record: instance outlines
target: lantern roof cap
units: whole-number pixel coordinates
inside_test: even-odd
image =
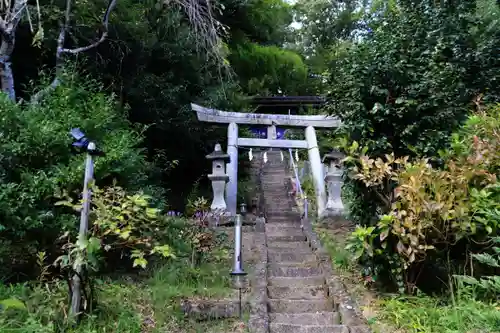
[[[337,149],[333,149],[330,153],[325,154],[323,158],[323,162],[328,162],[332,161],[339,160],[343,159],[345,156],[345,154],[344,154]]]
[[[206,156],[206,159],[211,160],[219,160],[228,161],[230,160],[230,156],[224,152],[222,150],[221,145],[217,143],[215,146],[214,151]]]

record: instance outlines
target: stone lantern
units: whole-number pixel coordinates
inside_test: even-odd
[[[213,152],[205,157],[212,162],[212,174],[209,174],[208,177],[212,182],[213,194],[213,201],[211,207],[212,212],[217,211],[221,212],[226,211],[227,207],[224,197],[225,188],[229,178],[225,171],[226,162],[228,162],[230,158],[229,155],[223,152],[220,144],[216,144]]]
[[[344,208],[341,197],[342,179],[343,174],[341,162],[345,155],[337,151],[333,151],[323,157],[323,163],[327,163],[327,172],[325,176],[325,181],[327,185],[327,195],[328,197],[324,214],[324,217],[343,217]]]

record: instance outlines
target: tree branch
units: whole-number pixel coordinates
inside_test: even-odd
[[[0,19],[0,33],[4,39],[5,38],[8,36],[7,31],[7,25],[5,21],[1,16]]]
[[[112,11],[116,7],[117,0],[110,0],[102,20],[102,27],[103,31],[99,39],[95,42],[86,46],[72,49],[64,48],[65,40],[70,27],[71,15],[72,0],[66,0],[66,5],[64,23],[63,23],[57,40],[56,59],[56,74],[54,79],[50,85],[44,89],[36,93],[31,99],[31,103],[37,103],[47,94],[59,86],[61,82],[60,78],[64,63],[63,54],[76,54],[87,51],[96,47],[107,39],[109,28],[109,18]]]
[[[194,30],[197,42],[196,46],[201,48],[216,60],[218,64],[225,66],[223,53],[221,47],[221,41],[220,37],[221,31],[221,23],[217,21],[212,12],[212,5],[211,0],[173,0],[185,13]],[[166,5],[171,1],[165,0]]]
[[[197,47],[201,47],[208,54],[216,60],[218,64],[225,67],[224,56],[221,48],[220,29],[219,30],[220,23],[213,17],[211,0],[163,0],[165,5],[176,4],[185,12],[194,30],[197,41]],[[110,0],[102,21],[102,34],[98,40],[86,46],[70,49],[64,47],[66,35],[70,27],[70,21],[72,0],[66,0],[65,20],[61,27],[57,42],[56,59],[56,77],[50,85],[37,93],[32,97],[31,102],[36,103],[46,94],[56,88],[60,83],[60,76],[63,64],[63,54],[76,54],[84,52],[94,48],[106,40],[109,33],[109,18],[112,11],[115,8],[117,0]]]
[[[5,4],[5,8],[3,8],[4,16],[0,18],[0,34],[2,38],[0,46],[0,80],[1,90],[8,95],[10,100],[15,101],[16,97],[14,86],[14,77],[10,59],[15,46],[15,36],[17,27],[22,15],[23,10],[25,10],[27,5],[27,0],[15,0],[13,4],[10,1]]]
[[[102,21],[102,26],[103,30],[100,38],[95,42],[84,47],[80,47],[72,49],[63,48],[64,36],[63,36],[61,45],[58,42],[58,49],[60,46],[60,52],[63,53],[77,54],[78,53],[84,52],[96,47],[104,41],[105,41],[108,35],[109,31],[109,18],[110,14],[115,7],[117,0],[110,0]],[[65,26],[64,31],[67,32],[69,25],[69,13],[66,13],[67,20]],[[67,3],[71,3],[71,0],[67,0]],[[67,4],[67,9],[69,7]]]

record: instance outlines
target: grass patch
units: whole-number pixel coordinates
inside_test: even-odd
[[[65,282],[58,282],[43,284],[0,286],[0,299],[18,298],[26,304],[27,310],[17,309],[8,309],[0,314],[0,333],[52,333],[56,332],[79,333],[108,333],[185,332],[244,332],[236,321],[223,321],[200,323],[185,320],[179,307],[180,299],[194,297],[207,298],[228,296],[231,291],[226,259],[216,262],[206,262],[193,269],[187,261],[174,261],[152,271],[149,278],[141,280],[123,278],[119,280],[103,279],[96,281],[98,304],[92,315],[86,316],[79,326],[72,328],[65,327],[66,312],[68,307],[68,290]]]
[[[407,333],[419,333],[423,332],[430,333],[487,333],[500,332],[500,307],[496,304],[489,304],[475,300],[471,297],[465,295],[459,298],[453,303],[426,296],[410,297],[397,297],[385,299],[380,302],[379,312],[377,320],[388,323],[394,328]]]
[[[341,243],[331,235],[328,233],[328,229],[323,228],[319,227],[315,227],[316,231],[320,237],[322,244],[329,254],[333,264],[334,268],[340,269],[345,271],[354,270],[353,263],[350,253],[344,248],[346,245]]]

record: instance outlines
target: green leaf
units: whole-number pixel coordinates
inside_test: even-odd
[[[134,259],[133,263],[133,267],[141,266],[144,270],[145,269],[148,263],[146,259],[142,257]]]
[[[479,284],[479,281],[473,277],[469,276],[461,275],[456,275],[455,277],[457,280],[469,285],[475,285]]]
[[[155,246],[151,252],[151,254],[153,254],[158,253],[164,257],[170,257],[175,258],[175,256],[172,252],[171,247],[167,245],[161,245],[159,246]]]
[[[58,201],[53,205],[58,206],[63,206],[72,207],[74,206],[73,203],[67,200],[61,200],[63,201]]]
[[[24,303],[20,300],[15,298],[12,298],[8,299],[0,300],[0,308],[4,311],[10,308],[23,310],[27,310],[27,308]]]
[[[481,263],[491,267],[500,267],[499,261],[489,254],[473,254],[472,257]]]
[[[152,219],[157,217],[157,216],[159,212],[159,210],[154,208],[146,208],[146,213],[147,217],[152,218]]]
[[[82,235],[80,235],[79,234],[78,239],[75,245],[76,245],[78,249],[83,250],[85,250],[87,247],[89,243],[86,237]]]
[[[101,241],[100,239],[95,237],[91,237],[88,242],[87,251],[90,253],[94,253],[98,251],[101,247]]]

